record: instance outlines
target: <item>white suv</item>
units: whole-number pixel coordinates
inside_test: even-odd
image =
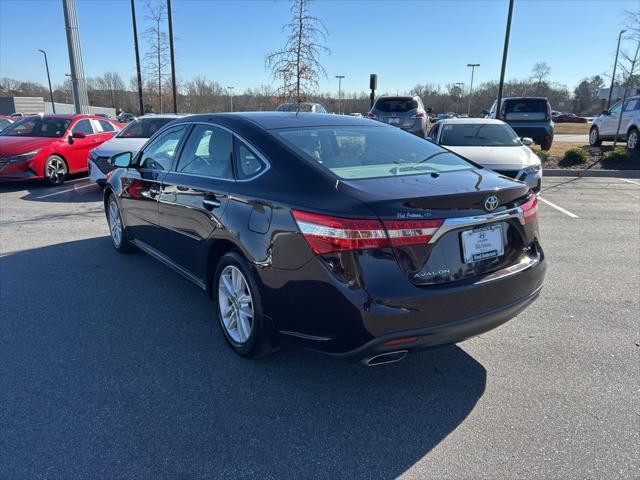
[[[628,149],[635,149],[640,148],[640,96],[636,96],[626,99],[619,131],[619,140],[626,140]],[[589,143],[593,146],[599,146],[603,140],[613,140],[618,126],[623,101],[619,101],[608,110],[604,110],[598,117],[594,119],[589,135]]]

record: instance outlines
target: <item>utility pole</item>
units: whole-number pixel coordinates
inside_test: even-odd
[[[471,76],[470,86],[469,95],[468,110],[467,115],[470,116],[472,97],[472,92],[473,86],[474,74],[475,68],[480,66],[480,64],[467,64],[468,67],[471,67],[472,71]]]
[[[614,86],[616,72],[616,68],[618,63],[618,58],[620,47],[621,39],[623,34],[627,31],[622,29],[619,33],[619,38],[618,38],[616,54],[615,59],[610,87],[608,97],[606,109],[609,110],[611,103],[612,97],[612,93]]]
[[[75,109],[76,114],[89,113],[88,106],[88,99],[83,67],[78,28],[75,0],[62,0],[69,59]]]
[[[631,80],[632,79],[636,63],[640,49],[640,40],[638,40],[637,46],[633,60],[632,60],[627,79],[624,92],[620,111],[618,121],[616,132],[614,138],[613,149],[615,150],[621,126],[622,118],[624,113],[626,101]]]
[[[342,113],[341,112],[341,80],[346,77],[343,75],[336,75],[335,78],[337,78],[339,81],[338,100],[338,114]]]
[[[503,54],[499,87],[498,91],[498,95],[496,107],[496,119],[500,119],[501,109],[501,105],[503,92],[504,80],[505,75],[509,43],[513,9],[514,4],[514,0],[509,0],[509,7],[508,12],[507,25],[505,35]]]
[[[52,113],[56,113],[54,100],[53,98],[53,94],[48,64],[47,55],[45,51],[41,49],[37,50],[42,53],[44,56],[46,70],[48,81],[49,90],[52,108]]]
[[[137,77],[137,82],[139,101],[140,116],[144,115],[143,91],[142,86],[142,78],[140,64],[140,59],[138,41],[134,0],[131,0],[131,8],[133,28],[134,44],[136,61]]]
[[[173,104],[174,114],[177,114],[177,103],[176,80],[175,60],[174,53],[173,31],[172,18],[171,0],[167,0],[168,21],[169,35],[170,54],[172,82],[172,88]]]
[[[234,87],[232,86],[228,86],[227,89],[229,90],[230,100],[230,112],[233,112],[233,91]]]

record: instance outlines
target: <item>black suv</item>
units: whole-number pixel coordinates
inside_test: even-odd
[[[543,97],[507,97],[502,100],[502,105],[500,119],[506,122],[521,137],[529,137],[533,139],[535,143],[539,144],[542,150],[549,150],[552,144],[554,135],[554,131],[551,108],[547,98]],[[493,104],[489,112],[485,111],[486,118],[496,118],[496,111],[497,99]]]

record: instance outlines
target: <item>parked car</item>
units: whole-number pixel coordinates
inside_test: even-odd
[[[122,112],[124,113],[119,114],[117,117],[118,122],[125,124],[133,121],[137,118],[132,114]]]
[[[500,119],[506,121],[520,137],[528,137],[533,139],[535,143],[539,144],[542,150],[549,150],[552,144],[554,135],[554,129],[552,119],[551,108],[546,97],[507,97],[502,100],[502,105]],[[487,118],[496,118],[496,107],[497,101],[495,101],[490,110],[485,112]]]
[[[296,103],[292,102],[286,102],[277,107],[275,111],[282,112],[296,112],[321,113],[326,114],[327,112],[324,106],[318,103],[313,103],[305,102],[301,103],[299,107]]]
[[[424,138],[427,130],[427,114],[422,101],[419,96],[381,96],[376,101],[374,105],[367,115],[368,118],[375,119],[393,126],[397,127]]]
[[[90,180],[102,186],[103,186],[109,172],[116,168],[110,163],[111,157],[119,153],[128,151],[134,154],[143,146],[150,137],[167,124],[179,118],[185,117],[183,115],[165,114],[160,115],[147,115],[139,117],[135,120],[129,123],[117,134],[111,139],[92,150],[89,154],[88,159],[88,171]]]
[[[556,123],[587,123],[587,118],[578,116],[572,113],[566,113],[558,112],[558,115],[552,115],[552,120]]]
[[[510,178],[525,182],[535,192],[539,192],[541,188],[542,174],[541,160],[529,147],[534,141],[529,138],[519,138],[509,125],[502,121],[493,119],[446,119],[435,124],[426,138],[460,155],[465,158]]]
[[[11,124],[15,122],[16,119],[9,116],[1,115],[0,116],[0,131],[1,131],[5,128]]]
[[[640,148],[639,140],[640,124],[640,96],[635,96],[627,99],[625,103],[625,107],[620,121],[620,117],[622,105],[622,101],[617,102],[608,110],[604,110],[601,115],[595,118],[589,134],[589,141],[592,146],[599,146],[603,140],[612,140],[618,130],[618,123],[620,122],[619,139],[625,141],[629,149],[636,149]]]
[[[160,260],[213,296],[213,314],[231,348],[241,356],[256,357],[270,353],[281,343],[296,344],[336,356],[363,359],[369,366],[398,360],[413,349],[461,341],[503,324],[530,304],[540,293],[546,268],[537,225],[537,197],[527,186],[472,163],[428,141],[382,123],[348,116],[264,112],[192,115],[162,128],[135,156],[125,151],[112,159],[119,168],[111,174],[104,192],[104,205],[114,247],[122,253],[137,248]]]
[[[443,120],[457,117],[457,115],[451,112],[447,113],[444,113],[436,115],[430,118],[430,122],[433,123]]]
[[[22,180],[43,179],[52,185],[58,185],[64,182],[69,174],[87,171],[87,157],[90,150],[108,140],[120,129],[121,125],[97,116],[53,114],[24,117],[4,129],[0,134],[0,180]]]

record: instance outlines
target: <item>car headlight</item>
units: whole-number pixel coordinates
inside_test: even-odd
[[[39,153],[40,149],[26,153],[9,157],[5,160],[9,163],[19,162],[29,160],[33,158]]]
[[[523,170],[524,174],[528,175],[537,173],[538,172],[541,170],[541,165],[537,164],[538,165],[534,165],[524,168]]]

